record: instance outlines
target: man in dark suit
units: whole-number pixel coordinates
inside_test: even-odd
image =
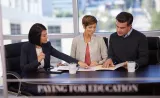
[[[127,64],[127,61],[134,61],[140,66],[142,66],[147,65],[148,59],[148,48],[147,39],[145,35],[138,31],[132,28],[133,17],[132,14],[131,14],[127,12],[120,12],[116,17],[116,32],[112,34],[111,34],[109,42],[108,57],[108,58],[105,62],[103,66],[104,67],[114,66],[115,64],[125,62],[124,65],[126,65]]]

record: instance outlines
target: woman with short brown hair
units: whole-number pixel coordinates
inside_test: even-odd
[[[73,58],[77,58],[76,59],[86,63],[89,66],[94,66],[103,64],[107,57],[107,49],[104,41],[102,37],[95,35],[94,33],[96,30],[97,22],[97,20],[94,16],[90,15],[85,15],[82,20],[82,24],[84,29],[84,33],[83,34],[78,36],[74,38],[72,42],[71,55]]]

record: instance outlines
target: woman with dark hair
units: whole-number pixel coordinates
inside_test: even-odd
[[[30,29],[28,36],[29,42],[26,43],[22,46],[21,51],[20,63],[22,71],[26,72],[31,71],[35,71],[40,68],[44,68],[45,69],[50,68],[50,55],[54,56],[55,57],[63,60],[69,63],[76,63],[80,65],[81,67],[85,67],[88,65],[71,57],[65,54],[60,52],[51,46],[51,43],[47,41],[48,38],[46,28],[45,26],[39,23],[35,23]]]

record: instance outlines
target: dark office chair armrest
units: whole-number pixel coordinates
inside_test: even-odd
[[[7,71],[7,77],[9,75],[13,76],[17,79],[21,79],[21,76],[16,72],[11,71]]]

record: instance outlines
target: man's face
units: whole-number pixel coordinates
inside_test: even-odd
[[[116,29],[118,36],[123,36],[127,34],[130,30],[131,29],[131,25],[129,25],[128,27],[127,22],[121,23],[117,21],[116,22]]]

